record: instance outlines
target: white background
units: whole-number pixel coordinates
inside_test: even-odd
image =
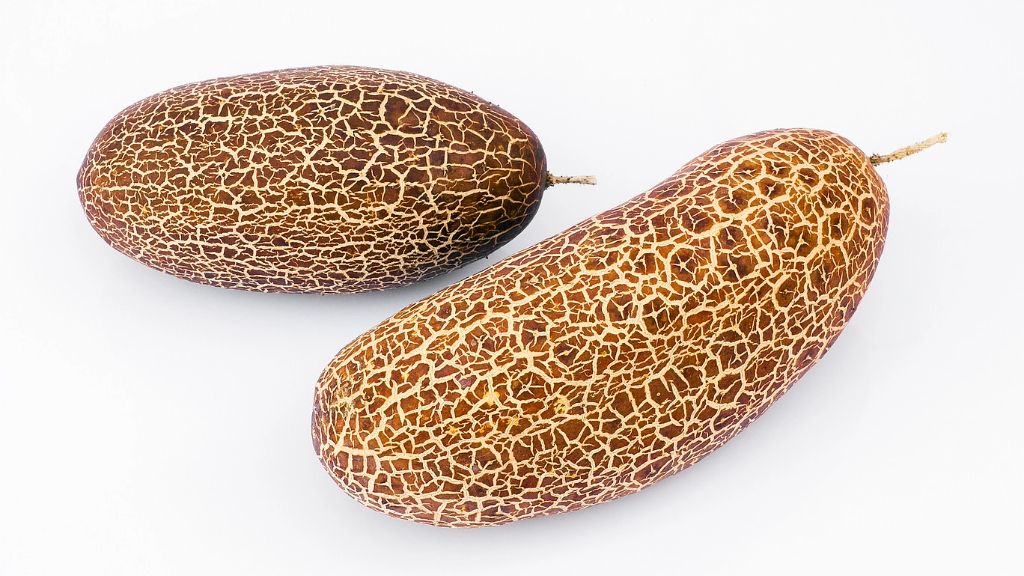
[[[5,2],[0,19],[0,574],[669,574],[1021,573],[1024,514],[1022,327],[1024,100],[1024,10],[1019,2],[824,3],[498,3],[256,2]],[[152,271],[111,250],[92,232],[78,204],[74,177],[89,143],[112,115],[138,99],[176,84],[233,74],[331,62],[411,70],[469,89],[515,113],[539,134],[556,173],[600,175],[600,186],[551,188],[533,225],[495,256],[503,257],[641,192],[721,140],[763,129],[802,126],[837,130],[869,152],[885,152],[947,129],[950,143],[880,169],[893,199],[889,241],[876,278],[854,319],[828,356],[759,422],[697,466],[637,495],[576,513],[489,529],[446,530],[394,520],[365,509],[336,488],[315,459],[308,431],[313,384],[324,365],[343,344],[406,305],[488,264],[483,261],[426,284],[369,296],[252,295],[195,285]]]

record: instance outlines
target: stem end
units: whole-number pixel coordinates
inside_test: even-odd
[[[869,161],[874,166],[901,159],[919,152],[938,143],[945,143],[948,139],[948,133],[942,132],[925,140],[910,146],[904,147],[885,155],[874,154],[869,157]]]
[[[559,176],[549,173],[546,175],[547,186],[551,186],[559,184],[571,184],[592,185],[596,185],[597,181],[596,176],[589,175],[585,176]]]

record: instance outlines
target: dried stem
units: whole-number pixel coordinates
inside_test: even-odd
[[[921,142],[894,151],[888,154],[882,155],[875,154],[871,155],[869,159],[872,165],[877,165],[901,159],[921,151],[936,144],[946,142],[948,138],[948,133],[942,132],[931,137]]]
[[[596,176],[557,176],[550,173],[547,173],[547,185],[550,186],[558,184],[571,184],[596,185]]]

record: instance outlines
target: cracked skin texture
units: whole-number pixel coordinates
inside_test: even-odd
[[[489,254],[518,234],[534,215],[547,183],[545,155],[536,136],[526,125],[502,109],[460,89],[414,74],[356,67],[336,66],[285,70],[212,80],[173,88],[136,103],[111,120],[92,144],[78,176],[79,197],[92,227],[113,248],[153,268],[202,284],[266,292],[359,292],[400,286],[437,275]]]
[[[764,132],[725,142],[704,153],[657,186],[618,207],[591,218],[407,308],[343,348],[323,372],[315,393],[312,426],[314,446],[325,468],[344,491],[371,508],[399,518],[443,526],[484,526],[583,508],[635,492],[693,464],[738,434],[822,357],[853,314],[875,270],[887,229],[888,201],[885,186],[865,155],[847,140],[827,131],[799,129]]]

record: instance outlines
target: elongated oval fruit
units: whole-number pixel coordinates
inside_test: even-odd
[[[312,425],[314,444],[326,469],[344,490],[370,507],[397,517],[446,526],[480,526],[578,509],[633,493],[689,466],[735,436],[821,358],[851,317],[873,274],[884,244],[888,213],[887,191],[871,164],[890,157],[868,157],[843,137],[821,130],[778,130],[746,136],[714,147],[647,192],[618,207],[587,220],[407,308],[342,349],[321,376],[315,395]]]
[[[355,292],[400,286],[456,268],[493,251],[519,233],[533,217],[545,188],[552,183],[590,180],[549,176],[544,153],[535,133],[508,112],[460,89],[418,75],[359,67],[337,66],[286,70],[213,80],[174,88],[136,103],[111,120],[92,144],[78,176],[79,198],[94,229],[114,248],[147,265],[185,279],[218,286],[270,292]]]

